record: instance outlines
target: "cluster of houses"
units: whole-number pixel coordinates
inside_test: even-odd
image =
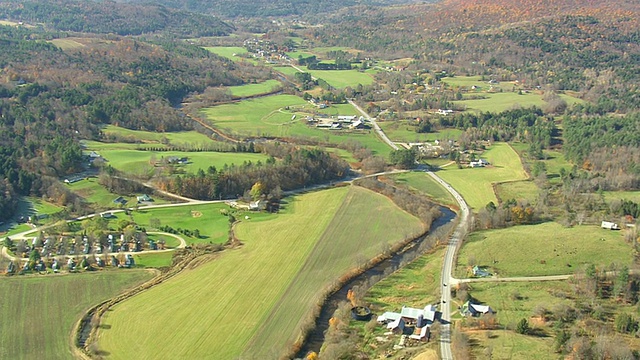
[[[271,41],[267,40],[252,38],[254,39],[248,39],[244,41],[243,45],[254,58],[260,58],[264,59],[268,63],[277,63],[280,61],[285,61],[292,59],[284,53],[290,50],[286,47],[282,48],[278,47],[278,45]]]
[[[365,129],[368,127],[365,123],[365,120],[363,116],[358,117],[355,115],[348,116],[344,115],[340,116],[328,118],[319,118],[307,117],[307,123],[311,124],[315,123],[315,127],[322,129],[336,130],[347,129]]]
[[[394,312],[386,312],[377,318],[378,323],[385,324],[390,334],[398,334],[407,335],[409,339],[420,340],[427,340],[429,335],[430,327],[435,322],[437,310],[435,305],[426,305],[423,309],[419,309],[403,306],[400,313]]]
[[[135,260],[131,254],[126,254],[122,260],[113,255],[109,258],[96,257],[92,259],[85,256],[79,261],[73,258],[69,258],[66,262],[66,269],[70,271],[75,271],[80,269],[87,270],[92,270],[94,265],[101,268],[111,265],[112,267],[125,268],[130,268],[135,266]],[[10,275],[17,273],[18,271],[22,274],[31,270],[39,272],[45,272],[50,268],[55,274],[64,269],[63,262],[57,259],[48,262],[44,258],[32,263],[26,260],[19,271],[17,266],[12,260],[9,264],[5,272]]]

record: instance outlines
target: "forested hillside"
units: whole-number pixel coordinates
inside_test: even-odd
[[[33,29],[0,26],[0,170],[0,175],[6,180],[3,207],[15,206],[15,194],[46,195],[64,205],[74,203],[74,198],[58,181],[58,177],[81,170],[82,153],[79,144],[79,139],[98,139],[101,125],[113,124],[132,129],[159,131],[191,130],[192,124],[174,106],[190,93],[203,91],[208,86],[235,85],[243,83],[243,77],[262,80],[269,75],[250,66],[235,65],[200,48],[185,43],[159,39],[142,41],[112,36],[108,38],[85,38],[83,46],[63,51],[45,40],[59,35]],[[11,211],[2,211],[3,216],[11,216]]]
[[[226,35],[233,31],[233,26],[223,22],[216,18],[208,15],[190,13],[147,3],[143,6],[130,4],[120,4],[112,2],[103,2],[68,0],[37,1],[8,0],[0,2],[0,19],[7,19],[33,24],[43,24],[47,27],[55,30],[98,33],[112,33],[120,35],[136,35],[160,32],[170,33],[174,36],[187,37]]]
[[[258,1],[246,0],[229,1],[221,0],[197,0],[191,1],[169,0],[153,0],[152,3],[157,3],[169,7],[207,14],[213,14],[226,17],[259,17],[270,16],[311,15],[319,13],[327,13],[335,11],[342,8],[362,4],[379,6],[413,2],[409,0],[298,0],[294,1],[282,0],[256,0]],[[124,2],[145,4],[150,2],[145,0],[118,0]]]

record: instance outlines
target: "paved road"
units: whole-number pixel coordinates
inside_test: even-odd
[[[487,282],[517,282],[540,281],[556,281],[567,280],[574,275],[550,275],[548,276],[540,276],[518,277],[512,277],[502,278],[496,277],[476,278],[472,278],[458,279],[450,278],[450,283],[453,284],[464,283]]]
[[[451,349],[451,310],[450,306],[451,302],[451,286],[453,278],[452,275],[453,263],[459,242],[462,241],[468,230],[469,217],[470,211],[466,203],[460,194],[442,179],[432,172],[427,172],[433,179],[439,183],[450,192],[457,202],[460,209],[458,226],[456,228],[448,243],[443,264],[441,279],[442,279],[441,290],[442,297],[440,310],[442,314],[441,317],[442,321],[440,341],[441,349],[441,359],[446,360],[453,360],[453,355]]]
[[[389,139],[377,123],[375,119],[370,116],[360,106],[356,104],[353,100],[349,99],[348,102],[360,112],[372,125],[374,129],[380,138],[391,147],[395,150],[399,150],[399,147]]]

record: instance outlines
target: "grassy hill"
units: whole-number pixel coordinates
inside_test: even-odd
[[[74,325],[80,318],[85,310],[97,303],[121,293],[126,289],[151,278],[152,274],[141,270],[129,270],[125,271],[104,271],[93,273],[83,273],[75,274],[0,278],[0,291],[3,295],[0,304],[0,359],[72,359],[70,349],[70,334]]]
[[[245,244],[240,248],[222,253],[213,260],[194,269],[187,270],[174,278],[117,306],[103,320],[110,328],[100,332],[99,347],[110,354],[109,359],[127,358],[132,351],[148,359],[175,358],[203,358],[234,359],[241,355],[276,358],[296,341],[300,333],[301,322],[306,319],[326,287],[354,267],[357,262],[365,260],[380,252],[386,242],[400,241],[403,237],[421,232],[422,225],[415,218],[400,210],[385,197],[360,188],[339,188],[300,196],[292,199],[287,213],[255,221],[243,222],[236,228],[236,234]],[[171,343],[160,343],[155,339],[172,338]],[[163,310],[162,318],[154,315]]]

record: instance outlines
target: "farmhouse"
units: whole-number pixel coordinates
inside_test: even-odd
[[[620,226],[616,223],[611,222],[607,221],[602,221],[601,224],[601,228],[611,230],[620,230]]]
[[[84,179],[84,177],[78,176],[75,176],[64,179],[64,181],[65,183],[70,184],[80,181]]]
[[[410,338],[420,340],[425,338],[429,332],[428,328],[433,324],[436,316],[436,307],[433,305],[428,305],[423,309],[419,309],[408,307],[403,307],[400,313],[392,312],[386,312],[377,318],[378,323],[387,324],[387,328],[395,333],[403,333],[411,331]],[[412,327],[416,329],[409,329]]]
[[[453,110],[449,109],[438,109],[437,113],[441,115],[443,115],[445,116],[453,113]]]
[[[486,270],[479,267],[480,266],[475,265],[472,269],[472,272],[473,276],[482,277],[487,277],[492,275],[487,271]]]
[[[462,315],[466,316],[470,316],[477,317],[486,314],[492,314],[495,312],[489,306],[483,305],[474,304],[467,300],[462,306],[460,311]]]
[[[351,128],[354,129],[364,129],[365,127],[364,122],[360,120],[357,120],[351,124]]]
[[[469,163],[469,167],[474,168],[480,167],[484,167],[489,165],[491,164],[487,161],[483,159],[480,159],[476,161],[472,161]]]
[[[356,120],[357,117],[355,115],[353,116],[338,116],[337,118],[339,122],[346,123],[351,123]]]
[[[140,202],[150,202],[155,201],[149,195],[145,194],[138,196],[137,197],[137,201]]]

